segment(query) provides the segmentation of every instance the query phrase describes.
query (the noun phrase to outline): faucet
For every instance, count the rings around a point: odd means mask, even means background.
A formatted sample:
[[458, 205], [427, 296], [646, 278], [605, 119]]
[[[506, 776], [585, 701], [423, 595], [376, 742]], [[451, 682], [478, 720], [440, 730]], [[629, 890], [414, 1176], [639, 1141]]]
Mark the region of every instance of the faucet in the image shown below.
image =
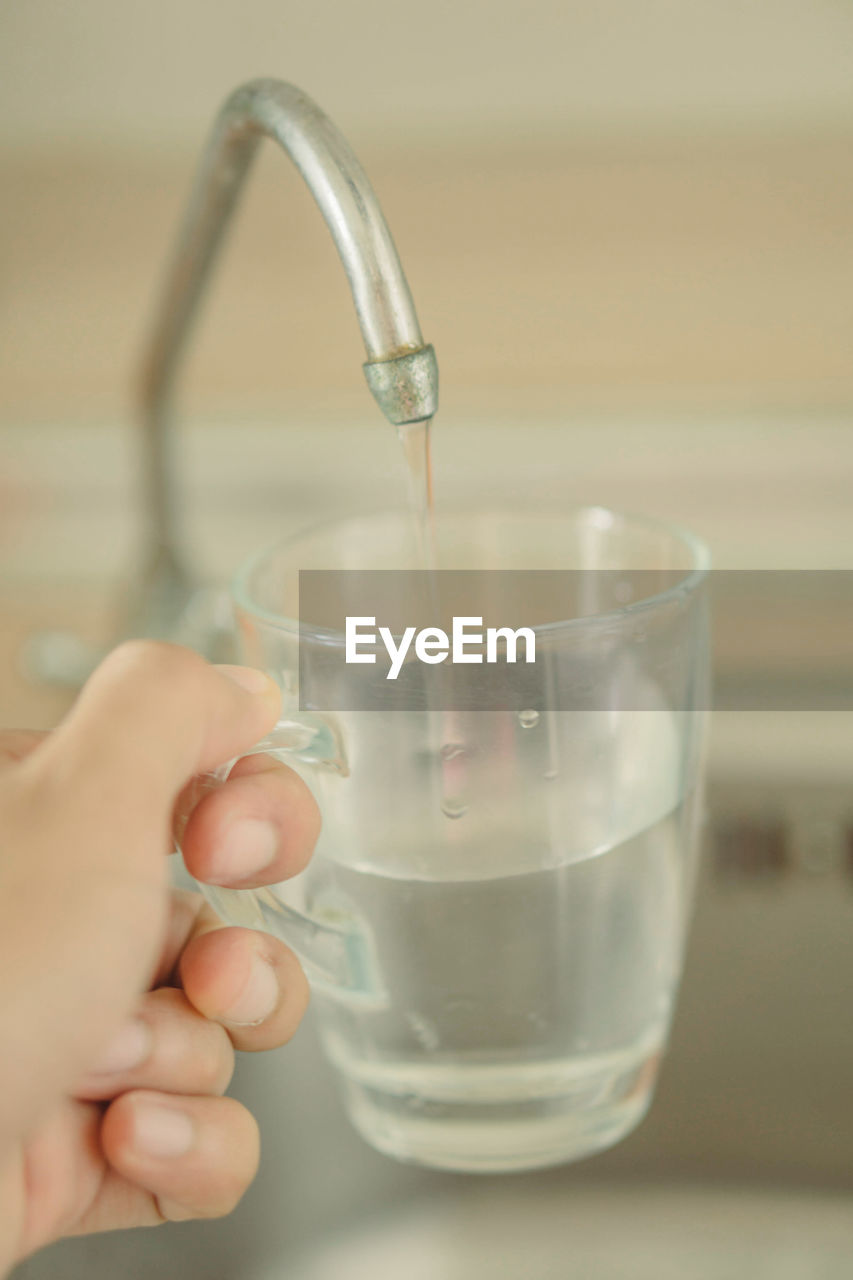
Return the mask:
[[[423, 341], [411, 296], [388, 226], [364, 170], [336, 126], [305, 93], [289, 83], [264, 77], [241, 86], [228, 97], [216, 118], [193, 188], [168, 271], [145, 356], [140, 389], [147, 524], [147, 551], [142, 580], [128, 606], [122, 631], [125, 635], [166, 639], [181, 638], [183, 620], [196, 593], [193, 577], [184, 564], [177, 519], [176, 480], [171, 454], [174, 394], [192, 331], [225, 232], [262, 138], [273, 139], [291, 158], [310, 189], [330, 230], [348, 278], [367, 355], [363, 368], [369, 388], [386, 417], [396, 426], [427, 420], [437, 411], [438, 372], [434, 349]], [[97, 656], [55, 632], [41, 636], [29, 655], [42, 677], [60, 683], [79, 683], [95, 664]], [[215, 625], [207, 634], [196, 638], [198, 648], [215, 649]]]

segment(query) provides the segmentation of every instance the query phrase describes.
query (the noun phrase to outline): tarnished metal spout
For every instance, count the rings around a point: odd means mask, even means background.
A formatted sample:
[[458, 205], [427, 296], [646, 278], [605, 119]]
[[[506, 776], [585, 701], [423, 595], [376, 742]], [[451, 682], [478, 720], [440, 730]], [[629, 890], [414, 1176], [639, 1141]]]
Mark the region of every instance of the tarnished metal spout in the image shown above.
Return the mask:
[[390, 423], [400, 425], [432, 418], [438, 403], [438, 371], [433, 347], [424, 344], [408, 285], [388, 227], [366, 175], [345, 139], [318, 106], [297, 87], [272, 79], [259, 79], [240, 87], [227, 99], [216, 120], [194, 186], [165, 285], [143, 367], [141, 403], [145, 434], [147, 506], [150, 522], [150, 554], [147, 585], [128, 625], [137, 634], [168, 634], [177, 611], [186, 600], [188, 586], [178, 549], [175, 471], [170, 455], [172, 403], [192, 328], [221, 243], [258, 146], [265, 137], [276, 141], [293, 161], [309, 187], [333, 237], [348, 278], [368, 358], [363, 368], [371, 391]]
[[[216, 658], [231, 643], [230, 624], [217, 593], [200, 591], [183, 564], [178, 523], [177, 476], [171, 453], [173, 398], [194, 322], [220, 246], [258, 145], [266, 137], [278, 143], [293, 161], [307, 183], [333, 237], [350, 284], [368, 358], [363, 368], [370, 388], [387, 419], [397, 426], [430, 419], [438, 408], [438, 371], [433, 347], [424, 345], [411, 297], [388, 226], [367, 177], [345, 139], [313, 101], [293, 85], [272, 79], [259, 79], [240, 87], [227, 99], [216, 120], [197, 175], [158, 308], [143, 367], [140, 392], [144, 446], [144, 472], [147, 527], [147, 559], [139, 582], [134, 582], [120, 634], [182, 641]], [[37, 677], [59, 684], [79, 685], [102, 655], [72, 635], [50, 632], [33, 637], [27, 648], [26, 663]]]

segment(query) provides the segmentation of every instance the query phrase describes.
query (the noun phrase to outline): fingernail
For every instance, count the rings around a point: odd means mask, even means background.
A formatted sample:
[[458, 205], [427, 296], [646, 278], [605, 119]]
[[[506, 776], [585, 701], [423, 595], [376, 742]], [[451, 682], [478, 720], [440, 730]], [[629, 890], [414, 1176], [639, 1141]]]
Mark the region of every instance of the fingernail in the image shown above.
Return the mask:
[[248, 692], [254, 694], [264, 694], [271, 697], [281, 698], [280, 691], [274, 680], [262, 671], [254, 668], [227, 664], [219, 664], [216, 670]]
[[134, 1107], [134, 1144], [141, 1153], [154, 1158], [174, 1158], [185, 1154], [192, 1148], [194, 1141], [194, 1125], [187, 1114], [176, 1109], [147, 1101], [137, 1101]]
[[271, 965], [258, 956], [253, 956], [248, 978], [239, 996], [226, 1012], [225, 1017], [230, 1024], [237, 1026], [249, 1026], [259, 1024], [273, 1012], [279, 999], [279, 986], [277, 977]]
[[206, 879], [213, 883], [225, 884], [237, 880], [241, 881], [260, 873], [272, 863], [278, 850], [279, 836], [277, 828], [266, 820], [246, 818], [233, 823], [225, 831], [212, 853], [209, 871]]
[[91, 1074], [98, 1076], [112, 1075], [130, 1070], [142, 1064], [151, 1054], [153, 1038], [150, 1026], [136, 1017], [126, 1022], [114, 1037], [93, 1067]]

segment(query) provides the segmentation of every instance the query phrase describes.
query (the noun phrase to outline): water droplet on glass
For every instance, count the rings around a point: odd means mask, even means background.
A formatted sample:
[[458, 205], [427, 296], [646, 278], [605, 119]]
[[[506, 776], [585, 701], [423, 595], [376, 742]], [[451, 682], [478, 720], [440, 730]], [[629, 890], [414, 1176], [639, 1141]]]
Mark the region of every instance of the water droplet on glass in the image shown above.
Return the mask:
[[467, 811], [468, 806], [460, 799], [456, 797], [448, 797], [442, 802], [441, 809], [445, 816], [451, 819], [457, 819], [462, 817]]
[[540, 717], [539, 712], [533, 709], [527, 709], [518, 712], [518, 721], [522, 728], [528, 729], [534, 727], [538, 724]]
[[449, 742], [442, 745], [440, 752], [441, 759], [445, 761], [450, 761], [465, 753], [465, 748], [462, 744], [454, 742]]
[[410, 1012], [404, 1016], [416, 1038], [423, 1048], [430, 1052], [436, 1051], [440, 1044], [440, 1036], [436, 1027], [429, 1019], [416, 1012]]

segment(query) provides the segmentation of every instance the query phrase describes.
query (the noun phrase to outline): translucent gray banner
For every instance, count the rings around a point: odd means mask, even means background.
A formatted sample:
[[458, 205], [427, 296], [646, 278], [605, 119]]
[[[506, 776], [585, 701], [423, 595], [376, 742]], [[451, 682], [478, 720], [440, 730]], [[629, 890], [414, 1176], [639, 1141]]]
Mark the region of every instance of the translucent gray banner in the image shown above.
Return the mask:
[[299, 685], [302, 710], [492, 710], [695, 709], [713, 704], [719, 709], [786, 710], [853, 710], [853, 571], [716, 571], [703, 575], [663, 570], [618, 570], [605, 567], [574, 571], [529, 570], [355, 571], [305, 570], [299, 574]]

